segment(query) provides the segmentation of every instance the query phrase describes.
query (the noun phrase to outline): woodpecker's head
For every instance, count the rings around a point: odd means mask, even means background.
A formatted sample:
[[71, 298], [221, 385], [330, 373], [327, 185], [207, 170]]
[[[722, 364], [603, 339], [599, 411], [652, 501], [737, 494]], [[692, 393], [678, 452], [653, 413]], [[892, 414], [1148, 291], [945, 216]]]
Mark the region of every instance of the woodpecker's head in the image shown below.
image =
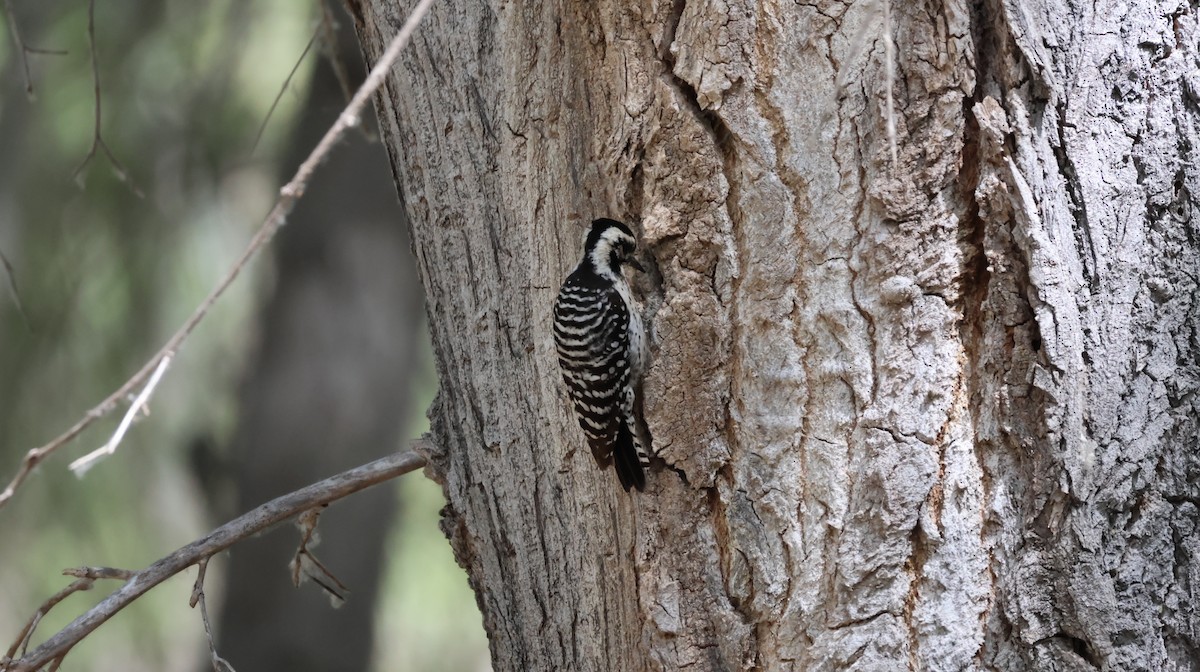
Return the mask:
[[621, 277], [621, 264], [627, 264], [639, 270], [644, 270], [633, 256], [636, 245], [636, 240], [631, 230], [624, 224], [613, 219], [601, 218], [593, 221], [592, 226], [586, 237], [584, 254], [595, 273], [604, 277]]

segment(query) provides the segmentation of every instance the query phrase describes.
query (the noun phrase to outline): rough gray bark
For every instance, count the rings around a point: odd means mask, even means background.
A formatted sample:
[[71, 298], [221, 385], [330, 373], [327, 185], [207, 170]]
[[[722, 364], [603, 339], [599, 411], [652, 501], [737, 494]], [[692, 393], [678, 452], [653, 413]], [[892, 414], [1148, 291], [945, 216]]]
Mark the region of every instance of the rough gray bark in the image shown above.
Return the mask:
[[[1040, 1], [808, 3], [676, 2], [513, 3], [468, 1], [439, 3], [390, 80], [378, 110], [411, 220], [442, 384], [432, 415], [437, 445], [432, 471], [446, 486], [445, 530], [476, 591], [498, 669], [1198, 670], [1200, 661], [1197, 415], [1200, 349], [1196, 297], [1200, 244], [1194, 222], [1200, 81], [1196, 6], [1188, 2], [1085, 3]], [[635, 221], [655, 269], [638, 282], [654, 327], [655, 356], [646, 383], [646, 418], [664, 462], [642, 496], [629, 497], [592, 464], [561, 392], [548, 313], [559, 282], [578, 256], [581, 225], [597, 215]], [[404, 19], [407, 1], [352, 2], [368, 54], [377, 54]], [[888, 87], [894, 92], [897, 164], [890, 162]], [[894, 73], [888, 73], [884, 34], [897, 43]]]

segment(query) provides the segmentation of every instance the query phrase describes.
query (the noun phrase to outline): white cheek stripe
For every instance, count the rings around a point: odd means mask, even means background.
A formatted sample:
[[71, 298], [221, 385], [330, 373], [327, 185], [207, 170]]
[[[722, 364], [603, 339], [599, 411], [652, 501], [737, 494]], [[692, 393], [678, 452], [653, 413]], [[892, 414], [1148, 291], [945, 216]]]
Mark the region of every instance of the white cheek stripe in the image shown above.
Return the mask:
[[619, 275], [615, 275], [609, 265], [609, 259], [614, 246], [623, 240], [634, 243], [632, 238], [617, 228], [609, 228], [603, 232], [595, 247], [590, 253], [590, 261], [595, 272], [602, 277], [615, 281]]

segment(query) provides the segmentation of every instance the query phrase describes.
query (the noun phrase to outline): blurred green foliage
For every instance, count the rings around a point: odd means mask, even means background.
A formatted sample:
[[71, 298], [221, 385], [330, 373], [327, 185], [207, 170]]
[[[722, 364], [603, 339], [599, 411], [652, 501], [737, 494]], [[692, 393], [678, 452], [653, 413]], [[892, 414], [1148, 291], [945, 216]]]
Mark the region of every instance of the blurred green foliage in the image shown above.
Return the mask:
[[[5, 14], [0, 14], [0, 250], [11, 262], [23, 312], [0, 274], [0, 488], [13, 476], [25, 451], [52, 439], [134, 372], [187, 316], [238, 254], [269, 208], [287, 166], [279, 166], [316, 52], [310, 55], [285, 92], [254, 155], [250, 146], [278, 91], [317, 26], [318, 6], [291, 0], [135, 1], [96, 4], [95, 33], [102, 98], [102, 136], [144, 197], [140, 199], [100, 152], [74, 177], [92, 142], [95, 103], [87, 31], [87, 0], [54, 4], [11, 0], [26, 44], [67, 55], [29, 54], [36, 96], [30, 101]], [[110, 415], [42, 465], [0, 515], [0, 653], [41, 601], [69, 583], [58, 571], [80, 564], [140, 568], [221, 523], [208, 517], [205, 495], [189, 466], [188, 448], [199, 436], [222, 442], [236, 419], [233, 393], [255, 331], [255, 310], [272, 278], [266, 258], [253, 264], [175, 358], [151, 405], [152, 415], [134, 426], [119, 451], [78, 480], [67, 472], [66, 463], [107, 441], [124, 408]], [[473, 596], [435, 523], [442, 493], [418, 474], [402, 481], [404, 512], [392, 536], [387, 596], [382, 601], [376, 657], [379, 670], [486, 670], [486, 646]], [[66, 667], [93, 670], [191, 670], [205, 658], [201, 619], [187, 607], [194, 571], [155, 589], [74, 649]], [[68, 598], [41, 622], [36, 644], [118, 586], [102, 582], [93, 591]], [[219, 557], [210, 568], [209, 594], [221, 581]]]

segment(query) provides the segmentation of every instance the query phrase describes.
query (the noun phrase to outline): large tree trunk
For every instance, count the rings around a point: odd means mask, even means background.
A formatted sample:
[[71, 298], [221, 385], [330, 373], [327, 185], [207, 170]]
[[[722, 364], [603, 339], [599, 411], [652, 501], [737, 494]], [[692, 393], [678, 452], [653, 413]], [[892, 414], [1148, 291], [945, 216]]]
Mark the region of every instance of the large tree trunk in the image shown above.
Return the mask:
[[[1200, 346], [1196, 299], [1200, 240], [1190, 214], [1200, 187], [1196, 8], [1187, 2], [1091, 3], [1037, 1], [878, 2], [461, 2], [437, 3], [380, 97], [382, 126], [409, 212], [441, 378], [432, 472], [446, 487], [445, 530], [476, 591], [498, 670], [797, 669], [1198, 670], [1200, 657], [1197, 419]], [[563, 276], [578, 257], [581, 226], [596, 215], [632, 220], [655, 267], [638, 284], [654, 329], [655, 356], [645, 385], [646, 419], [663, 461], [642, 495], [627, 496], [594, 465], [564, 398], [553, 352], [549, 308]], [[401, 24], [411, 2], [355, 1], [361, 36], [372, 59]]]

